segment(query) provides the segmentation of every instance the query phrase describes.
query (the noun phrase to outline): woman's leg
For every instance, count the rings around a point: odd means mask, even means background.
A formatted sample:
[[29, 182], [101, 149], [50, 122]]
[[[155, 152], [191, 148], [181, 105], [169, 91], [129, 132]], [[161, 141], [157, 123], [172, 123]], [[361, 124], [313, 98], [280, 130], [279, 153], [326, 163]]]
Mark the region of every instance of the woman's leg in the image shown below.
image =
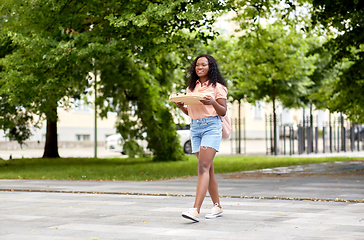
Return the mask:
[[220, 205], [218, 189], [218, 185], [215, 173], [214, 172], [214, 165], [212, 162], [210, 169], [209, 175], [210, 177], [208, 189], [210, 196], [212, 200], [213, 204], [218, 203], [219, 205], [219, 207], [221, 207]]
[[[212, 148], [202, 146], [200, 147], [200, 151], [197, 155], [198, 159], [198, 178], [196, 190], [196, 196], [195, 201], [194, 208], [197, 208], [197, 211], [200, 212], [200, 209], [204, 199], [206, 195], [207, 189], [209, 188], [210, 176], [210, 169], [213, 163], [213, 160], [215, 156], [216, 152], [216, 150]], [[216, 182], [216, 177], [215, 180]], [[217, 183], [216, 186], [217, 188]]]

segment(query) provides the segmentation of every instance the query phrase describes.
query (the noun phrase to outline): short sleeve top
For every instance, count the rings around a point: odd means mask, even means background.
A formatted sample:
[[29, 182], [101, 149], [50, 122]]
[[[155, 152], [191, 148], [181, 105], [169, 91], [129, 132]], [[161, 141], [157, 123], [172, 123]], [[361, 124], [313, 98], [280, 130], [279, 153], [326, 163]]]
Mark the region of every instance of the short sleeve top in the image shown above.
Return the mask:
[[[197, 80], [195, 89], [192, 92], [188, 87], [187, 89], [187, 93], [204, 93], [205, 95], [209, 95], [216, 99], [227, 99], [227, 88], [223, 85], [219, 83], [216, 83], [216, 90], [215, 88], [211, 83], [209, 86], [209, 81], [204, 82], [203, 84], [198, 80]], [[188, 111], [188, 115], [189, 115], [191, 119], [199, 119], [218, 115], [215, 109], [212, 105], [205, 105], [200, 104], [196, 105], [188, 105], [187, 107]]]

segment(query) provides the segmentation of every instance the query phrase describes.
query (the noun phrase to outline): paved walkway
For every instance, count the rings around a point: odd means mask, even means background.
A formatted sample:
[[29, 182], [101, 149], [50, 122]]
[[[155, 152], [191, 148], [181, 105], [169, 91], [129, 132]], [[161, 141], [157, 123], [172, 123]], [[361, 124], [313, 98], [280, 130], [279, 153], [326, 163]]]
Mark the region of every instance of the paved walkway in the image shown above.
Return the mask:
[[0, 239], [5, 240], [32, 239], [39, 240], [60, 239], [64, 240], [73, 239], [267, 239], [364, 239], [364, 165], [362, 161], [352, 161], [262, 170], [218, 175], [219, 189], [222, 196], [221, 203], [224, 208], [223, 218], [209, 220], [203, 218], [208, 211], [212, 204], [207, 197], [201, 211], [201, 222], [192, 223], [181, 217], [181, 212], [192, 206], [194, 199], [196, 177], [152, 182], [106, 181], [63, 181], [41, 180], [0, 180]]

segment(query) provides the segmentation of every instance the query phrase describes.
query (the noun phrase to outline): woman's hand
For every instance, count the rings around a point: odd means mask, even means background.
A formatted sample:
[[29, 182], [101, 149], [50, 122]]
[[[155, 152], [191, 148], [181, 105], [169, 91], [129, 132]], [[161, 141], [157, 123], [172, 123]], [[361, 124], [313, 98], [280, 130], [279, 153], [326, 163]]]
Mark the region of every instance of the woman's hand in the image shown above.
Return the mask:
[[181, 109], [184, 105], [184, 103], [182, 102], [178, 102], [174, 104], [176, 105], [176, 106]]
[[216, 102], [216, 100], [209, 95], [205, 95], [204, 98], [204, 100], [200, 100], [201, 103], [205, 105], [214, 105]]
[[182, 102], [178, 102], [174, 104], [179, 108], [187, 115], [188, 115], [188, 111], [186, 107], [183, 105], [186, 105]]
[[209, 95], [205, 95], [204, 98], [204, 100], [200, 100], [201, 103], [205, 105], [212, 105], [215, 109], [218, 115], [223, 116], [225, 115], [227, 110], [226, 99], [218, 99], [216, 100]]

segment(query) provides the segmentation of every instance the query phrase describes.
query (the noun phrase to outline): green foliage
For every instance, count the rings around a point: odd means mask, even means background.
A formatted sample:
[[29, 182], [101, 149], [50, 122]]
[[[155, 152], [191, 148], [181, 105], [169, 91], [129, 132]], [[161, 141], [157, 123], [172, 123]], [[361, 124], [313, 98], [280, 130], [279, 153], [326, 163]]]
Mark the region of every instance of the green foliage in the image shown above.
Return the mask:
[[17, 108], [12, 106], [8, 103], [8, 96], [3, 93], [0, 97], [0, 129], [3, 129], [7, 137], [12, 140], [16, 140], [20, 145], [23, 145], [25, 140], [31, 136], [31, 130], [30, 125], [33, 121], [33, 116], [29, 114], [26, 110]]
[[248, 101], [253, 103], [258, 100], [264, 100], [268, 102], [273, 102], [277, 100], [285, 107], [290, 108], [299, 107], [303, 105], [300, 97], [306, 93], [307, 89], [312, 83], [308, 76], [314, 71], [313, 64], [314, 59], [304, 56], [308, 49], [308, 44], [304, 37], [293, 29], [286, 30], [279, 26], [267, 26], [267, 28], [259, 28], [259, 31], [252, 32], [240, 38], [240, 44], [244, 46], [244, 58], [240, 63], [245, 65], [244, 73], [245, 77], [245, 81], [240, 83], [244, 88], [248, 88], [247, 97]]
[[[335, 68], [328, 69], [327, 66], [330, 61], [331, 61], [332, 55], [329, 51], [324, 51], [317, 53], [316, 52], [315, 71], [309, 76], [313, 83], [308, 90], [307, 95], [303, 96], [303, 101], [307, 103], [313, 103], [317, 109], [328, 109], [333, 112], [336, 110], [330, 108], [334, 96], [332, 96], [335, 84], [338, 80], [341, 69], [338, 64]], [[308, 54], [314, 54], [315, 50], [324, 44], [316, 40], [310, 42], [312, 52]]]
[[320, 56], [315, 64], [317, 69], [310, 77], [314, 84], [307, 89], [310, 90], [300, 99], [304, 103], [314, 103], [319, 108], [323, 109], [327, 108], [332, 112], [341, 112], [345, 114], [354, 121], [364, 121], [364, 111], [361, 102], [363, 102], [364, 55], [363, 51], [364, 37], [364, 2], [356, 0], [347, 1], [343, 0], [328, 1], [326, 0], [301, 0], [297, 1], [285, 0], [269, 0], [265, 1], [253, 0], [240, 0], [235, 2], [234, 9], [237, 13], [236, 18], [239, 22], [241, 30], [245, 33], [258, 31], [260, 27], [260, 23], [265, 23], [269, 19], [286, 26], [290, 26], [305, 30], [306, 36], [322, 36], [328, 40], [323, 44], [316, 46], [316, 51], [311, 52], [315, 54], [319, 52]]
[[[11, 0], [0, 3], [0, 22], [6, 35], [17, 48], [1, 60], [0, 65], [5, 66], [0, 78], [2, 82], [0, 93], [8, 96], [7, 101], [11, 106], [23, 108], [32, 115], [46, 116], [48, 120], [57, 121], [56, 107], [70, 107], [73, 100], [92, 93], [88, 89], [96, 84], [98, 93], [96, 103], [100, 109], [99, 114], [105, 118], [109, 110], [117, 111], [120, 117], [116, 127], [127, 141], [134, 141], [146, 133], [150, 148], [157, 160], [182, 160], [183, 155], [169, 110], [166, 106], [168, 94], [172, 89], [175, 75], [174, 67], [180, 65], [171, 52], [183, 47], [191, 41], [183, 31], [195, 32], [193, 38], [205, 40], [214, 36], [211, 26], [216, 14], [227, 7], [219, 1], [190, 1], [186, 0], [170, 1], [101, 1], [97, 0], [83, 1], [55, 0], [23, 1]], [[91, 81], [90, 72], [100, 73], [100, 80], [96, 83]]]
[[327, 108], [332, 112], [341, 112], [345, 114], [354, 121], [364, 122], [364, 109], [362, 103], [364, 100], [363, 94], [364, 88], [364, 25], [364, 1], [353, 1], [337, 0], [333, 1], [313, 0], [312, 2], [311, 17], [313, 25], [322, 32], [332, 36], [327, 42], [318, 48], [316, 52], [324, 53], [329, 52], [332, 56], [330, 60], [327, 64], [326, 68], [334, 73], [340, 71], [339, 77], [327, 82], [320, 91], [322, 94], [321, 98], [327, 102]]
[[[23, 145], [25, 140], [29, 138], [31, 135], [30, 123], [33, 121], [33, 116], [26, 111], [25, 109], [14, 106], [9, 103], [9, 95], [4, 93], [0, 95], [0, 129], [4, 130], [6, 136], [10, 138], [11, 140], [15, 140], [19, 142], [19, 144]], [[10, 38], [1, 32], [0, 33], [0, 59], [4, 58], [6, 55], [10, 54], [14, 51], [14, 47]], [[0, 75], [3, 74], [4, 65], [0, 65]], [[0, 79], [0, 88], [5, 85], [4, 81]]]
[[[268, 1], [261, 3], [254, 1], [237, 1], [240, 3], [244, 2], [248, 5], [239, 5], [237, 15], [234, 19], [239, 23], [241, 35], [238, 42], [231, 41], [231, 45], [236, 47], [228, 47], [230, 51], [226, 61], [227, 65], [230, 70], [229, 75], [233, 83], [233, 87], [231, 93], [232, 98], [238, 101], [240, 106], [242, 98], [255, 105], [257, 101], [273, 102], [273, 113], [274, 129], [276, 129], [277, 125], [276, 113], [277, 101], [284, 107], [289, 108], [297, 108], [306, 104], [303, 100], [308, 93], [308, 87], [312, 85], [309, 75], [314, 71], [314, 57], [307, 57], [308, 47], [308, 42], [304, 35], [298, 31], [288, 23], [277, 20], [272, 24], [261, 24], [260, 19], [267, 21], [273, 12], [275, 17], [280, 17], [284, 11], [277, 10], [275, 5], [277, 1]], [[274, 130], [274, 142], [276, 146], [277, 132], [278, 131]]]
[[233, 100], [240, 100], [245, 99], [248, 90], [247, 87], [238, 83], [242, 83], [246, 82], [246, 64], [241, 64], [245, 55], [245, 50], [243, 46], [239, 43], [239, 39], [234, 36], [221, 36], [214, 40], [210, 41], [207, 45], [202, 48], [202, 52], [207, 52], [215, 57], [219, 65], [220, 70], [225, 78], [228, 84], [229, 97], [230, 95]]
[[300, 8], [307, 8], [307, 3], [311, 0], [294, 0], [296, 1], [288, 0], [236, 0], [232, 5], [232, 9], [236, 12], [237, 16], [233, 19], [239, 22], [240, 30], [247, 32], [255, 31], [260, 28], [260, 24], [264, 24], [268, 22], [272, 23], [273, 20], [276, 24], [280, 24], [291, 27], [296, 25], [305, 26], [308, 24], [308, 20], [307, 15], [304, 11], [300, 11]]
[[307, 44], [301, 34], [293, 29], [286, 30], [280, 24], [259, 28], [255, 31], [241, 37], [241, 42], [245, 47], [245, 59], [246, 69], [245, 73], [247, 81], [239, 83], [249, 89], [247, 93], [247, 100], [253, 104], [257, 101], [262, 100], [273, 103], [274, 149], [276, 154], [277, 147], [276, 145], [278, 137], [277, 134], [276, 102], [279, 101], [282, 106], [286, 108], [293, 108], [303, 106], [302, 96], [306, 94], [307, 89], [312, 83], [308, 77], [314, 69], [313, 66], [313, 60], [304, 55], [308, 50]]

